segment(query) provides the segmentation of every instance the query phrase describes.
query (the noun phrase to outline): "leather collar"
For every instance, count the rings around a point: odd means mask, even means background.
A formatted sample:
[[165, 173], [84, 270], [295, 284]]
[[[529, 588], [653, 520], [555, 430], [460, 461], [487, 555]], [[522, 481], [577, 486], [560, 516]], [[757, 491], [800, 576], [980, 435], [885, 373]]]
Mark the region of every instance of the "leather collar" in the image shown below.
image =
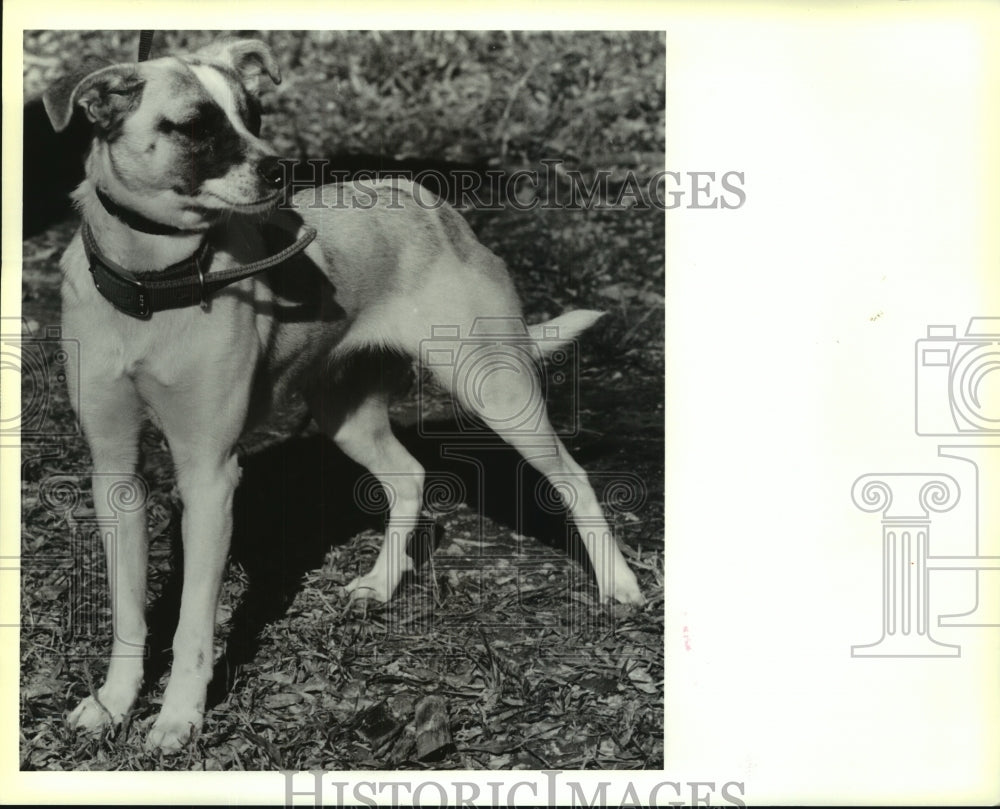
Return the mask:
[[83, 244], [95, 285], [99, 292], [119, 310], [136, 318], [147, 319], [156, 311], [193, 305], [204, 302], [209, 292], [204, 282], [204, 268], [210, 264], [212, 255], [211, 243], [207, 238], [192, 256], [159, 272], [133, 273], [108, 258], [98, 247], [89, 223], [82, 226]]
[[95, 285], [99, 292], [120, 311], [138, 319], [149, 319], [154, 312], [200, 304], [205, 306], [213, 293], [237, 281], [247, 278], [287, 260], [305, 248], [317, 235], [316, 229], [304, 225], [300, 227], [301, 234], [296, 241], [276, 254], [229, 270], [207, 274], [214, 253], [211, 240], [207, 235], [197, 251], [191, 257], [161, 270], [144, 272], [133, 272], [112, 261], [99, 249], [89, 224], [84, 222], [81, 229], [83, 245]]

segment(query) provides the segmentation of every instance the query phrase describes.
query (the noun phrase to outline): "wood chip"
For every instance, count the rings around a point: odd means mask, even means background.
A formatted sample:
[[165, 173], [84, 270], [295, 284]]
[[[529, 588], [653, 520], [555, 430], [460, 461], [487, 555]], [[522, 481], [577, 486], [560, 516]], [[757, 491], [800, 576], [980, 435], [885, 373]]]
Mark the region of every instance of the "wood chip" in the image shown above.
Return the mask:
[[402, 728], [402, 724], [397, 720], [388, 707], [387, 702], [383, 700], [360, 713], [357, 718], [357, 730], [376, 747], [384, 743]]
[[430, 761], [439, 760], [455, 750], [450, 730], [447, 703], [443, 698], [435, 696], [427, 696], [417, 704], [415, 712], [417, 759], [421, 761]]

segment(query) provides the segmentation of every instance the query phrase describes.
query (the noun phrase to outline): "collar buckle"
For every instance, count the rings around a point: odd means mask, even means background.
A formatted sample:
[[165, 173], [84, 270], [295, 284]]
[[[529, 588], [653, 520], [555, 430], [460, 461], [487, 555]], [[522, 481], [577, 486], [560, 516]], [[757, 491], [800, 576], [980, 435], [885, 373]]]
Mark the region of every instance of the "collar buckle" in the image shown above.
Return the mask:
[[121, 312], [145, 320], [151, 317], [153, 310], [150, 290], [139, 280], [115, 271], [105, 263], [92, 258], [87, 262], [97, 290]]

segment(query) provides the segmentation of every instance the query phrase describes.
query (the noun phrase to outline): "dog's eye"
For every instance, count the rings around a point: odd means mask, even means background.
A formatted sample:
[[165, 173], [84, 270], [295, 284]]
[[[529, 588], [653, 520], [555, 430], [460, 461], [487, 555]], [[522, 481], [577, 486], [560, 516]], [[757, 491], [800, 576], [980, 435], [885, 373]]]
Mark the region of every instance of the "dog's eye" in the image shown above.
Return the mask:
[[182, 121], [174, 121], [169, 119], [163, 118], [158, 121], [156, 127], [159, 132], [168, 135], [177, 135], [191, 137], [195, 131], [201, 127], [201, 123], [200, 118], [197, 117]]

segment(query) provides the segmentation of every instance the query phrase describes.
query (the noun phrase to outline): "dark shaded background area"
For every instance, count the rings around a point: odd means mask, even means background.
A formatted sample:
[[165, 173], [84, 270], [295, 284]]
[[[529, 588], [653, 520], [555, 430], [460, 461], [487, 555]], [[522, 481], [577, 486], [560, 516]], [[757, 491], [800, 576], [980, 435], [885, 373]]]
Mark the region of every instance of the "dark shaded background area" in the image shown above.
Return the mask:
[[[538, 168], [541, 158], [561, 158], [567, 168], [606, 169], [621, 179], [629, 169], [642, 178], [663, 167], [664, 48], [662, 35], [651, 32], [281, 32], [233, 31], [231, 35], [261, 38], [270, 44], [282, 68], [283, 82], [265, 91], [265, 137], [273, 142], [279, 155], [297, 159], [328, 158], [332, 169], [344, 173], [436, 170], [447, 176], [454, 170]], [[85, 145], [86, 127], [80, 120], [58, 136], [49, 127], [38, 95], [53, 81], [85, 62], [135, 61], [139, 32], [41, 32], [25, 33], [25, 235], [34, 235], [68, 210], [65, 194], [82, 179], [79, 156]], [[217, 38], [221, 33], [159, 31], [154, 34], [151, 58], [192, 50]], [[439, 193], [454, 202], [454, 188], [449, 184]]]

